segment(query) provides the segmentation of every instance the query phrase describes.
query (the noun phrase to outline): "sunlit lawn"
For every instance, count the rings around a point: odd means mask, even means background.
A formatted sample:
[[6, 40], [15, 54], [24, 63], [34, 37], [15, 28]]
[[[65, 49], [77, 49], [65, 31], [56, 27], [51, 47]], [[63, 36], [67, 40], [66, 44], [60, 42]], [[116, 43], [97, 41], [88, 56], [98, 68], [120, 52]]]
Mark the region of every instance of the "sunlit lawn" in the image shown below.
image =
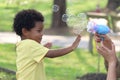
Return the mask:
[[[93, 72], [97, 72], [97, 64], [98, 60], [97, 59], [97, 55], [91, 55], [88, 51], [81, 49], [76, 49], [76, 50], [67, 55], [66, 55], [62, 57], [51, 59], [52, 58], [45, 59], [45, 68], [47, 76], [48, 79], [46, 80], [76, 80], [74, 79], [78, 76], [81, 76], [87, 73]], [[4, 67], [9, 69], [16, 70], [15, 61], [16, 56], [15, 51], [15, 45], [13, 44], [0, 44], [0, 67]], [[101, 57], [100, 66], [101, 67], [100, 70], [101, 72], [105, 72], [105, 69], [103, 64], [103, 60]], [[54, 48], [56, 48], [55, 46]]]

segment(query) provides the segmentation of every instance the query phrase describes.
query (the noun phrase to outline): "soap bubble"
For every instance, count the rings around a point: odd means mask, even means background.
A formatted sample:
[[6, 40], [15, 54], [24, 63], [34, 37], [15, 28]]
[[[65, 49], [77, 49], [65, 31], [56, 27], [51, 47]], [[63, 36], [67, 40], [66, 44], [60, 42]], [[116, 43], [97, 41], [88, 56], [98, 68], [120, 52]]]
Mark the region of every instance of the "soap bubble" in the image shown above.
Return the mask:
[[78, 16], [80, 20], [87, 20], [87, 17], [85, 13], [79, 13]]
[[[80, 34], [86, 27], [87, 29], [87, 17], [85, 13], [79, 13], [78, 15], [74, 15], [68, 12], [67, 14], [63, 14], [62, 17], [62, 21], [67, 23], [70, 28], [71, 26], [73, 33], [78, 34]], [[71, 11], [69, 9], [66, 10]]]
[[53, 8], [54, 13], [55, 12], [59, 11], [59, 6], [57, 5], [53, 5], [52, 10]]
[[68, 17], [68, 21], [67, 21], [69, 26], [72, 27], [74, 33], [76, 34], [80, 34], [87, 26], [87, 18], [85, 14], [83, 13], [78, 14], [76, 17], [76, 15], [72, 15]]
[[69, 16], [67, 14], [63, 14], [62, 16], [62, 20], [63, 22], [67, 22]]

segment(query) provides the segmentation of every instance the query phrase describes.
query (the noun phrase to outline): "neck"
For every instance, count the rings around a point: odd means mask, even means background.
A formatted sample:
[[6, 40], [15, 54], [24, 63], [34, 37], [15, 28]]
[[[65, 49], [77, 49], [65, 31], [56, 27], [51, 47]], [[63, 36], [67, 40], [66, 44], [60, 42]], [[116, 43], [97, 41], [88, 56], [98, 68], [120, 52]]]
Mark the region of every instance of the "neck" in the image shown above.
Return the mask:
[[21, 40], [29, 39], [27, 37], [23, 36], [21, 36]]

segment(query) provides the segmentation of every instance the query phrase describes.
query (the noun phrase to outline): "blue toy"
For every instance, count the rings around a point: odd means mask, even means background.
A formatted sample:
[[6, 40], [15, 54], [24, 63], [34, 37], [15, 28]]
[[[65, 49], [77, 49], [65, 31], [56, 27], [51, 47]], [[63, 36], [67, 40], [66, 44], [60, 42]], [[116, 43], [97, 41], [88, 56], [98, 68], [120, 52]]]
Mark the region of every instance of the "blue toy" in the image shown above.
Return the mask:
[[[87, 30], [87, 31], [94, 34], [95, 33], [97, 33], [101, 35], [104, 35], [110, 32], [110, 28], [106, 25], [100, 24], [96, 24], [95, 22], [91, 21], [89, 23], [88, 21]], [[103, 40], [105, 39], [101, 37], [102, 41]]]

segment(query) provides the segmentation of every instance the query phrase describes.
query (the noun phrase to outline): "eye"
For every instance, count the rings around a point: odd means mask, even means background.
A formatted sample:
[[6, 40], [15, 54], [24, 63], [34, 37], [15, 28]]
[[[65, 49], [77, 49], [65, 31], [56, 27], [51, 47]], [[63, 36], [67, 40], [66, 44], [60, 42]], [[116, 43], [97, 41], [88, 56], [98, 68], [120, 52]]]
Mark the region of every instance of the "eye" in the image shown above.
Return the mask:
[[41, 30], [37, 30], [37, 32], [41, 32]]

